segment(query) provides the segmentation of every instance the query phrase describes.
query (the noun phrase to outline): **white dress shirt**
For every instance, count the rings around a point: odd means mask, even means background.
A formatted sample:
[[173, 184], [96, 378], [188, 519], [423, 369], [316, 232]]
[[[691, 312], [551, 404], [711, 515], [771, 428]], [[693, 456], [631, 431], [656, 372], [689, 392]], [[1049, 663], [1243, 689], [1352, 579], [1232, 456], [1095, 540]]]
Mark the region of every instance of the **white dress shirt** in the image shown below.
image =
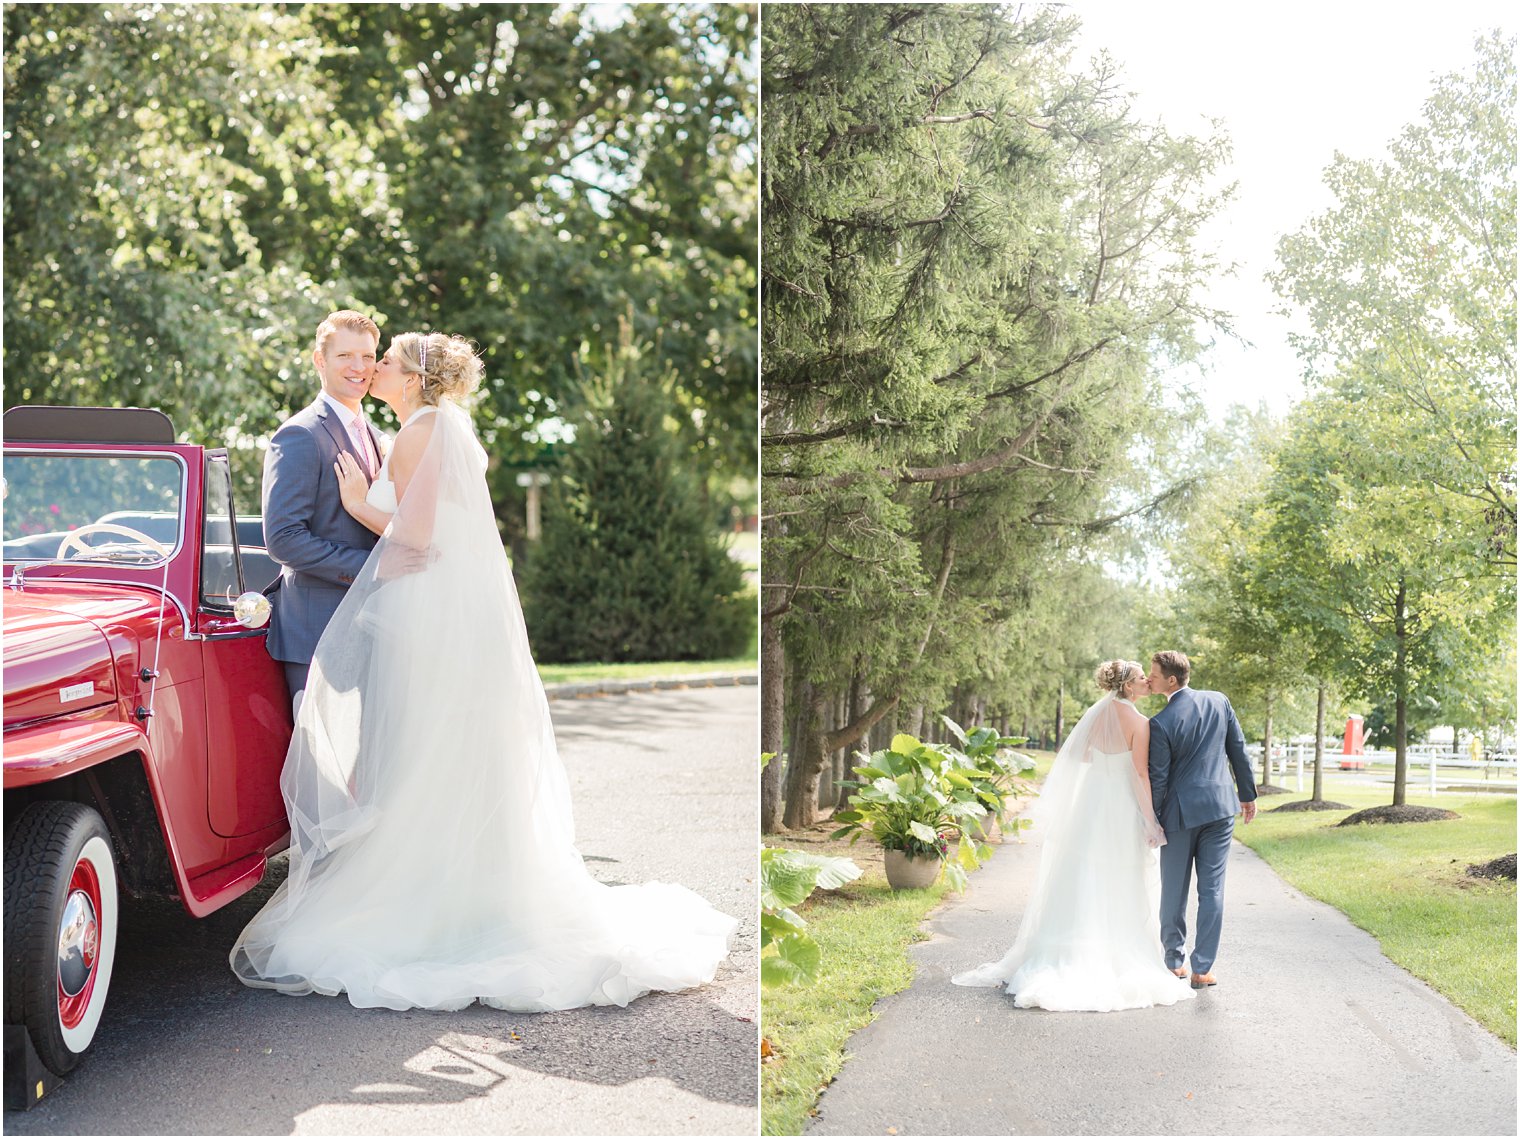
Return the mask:
[[368, 475], [372, 478], [377, 474], [380, 464], [369, 429], [369, 425], [362, 412], [356, 413], [337, 400], [325, 391], [321, 391], [320, 396], [337, 414], [344, 425], [357, 454]]

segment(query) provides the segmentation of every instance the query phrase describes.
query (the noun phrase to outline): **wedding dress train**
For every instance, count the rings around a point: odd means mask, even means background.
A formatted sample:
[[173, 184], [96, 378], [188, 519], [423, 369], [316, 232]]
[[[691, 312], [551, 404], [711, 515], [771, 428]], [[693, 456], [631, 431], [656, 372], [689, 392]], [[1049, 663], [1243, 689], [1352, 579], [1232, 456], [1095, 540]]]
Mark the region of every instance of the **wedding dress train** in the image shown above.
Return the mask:
[[[628, 1002], [652, 990], [678, 991], [711, 981], [738, 923], [683, 886], [665, 883], [608, 886], [591, 877], [575, 847], [568, 785], [483, 476], [485, 458], [466, 412], [448, 403], [439, 408], [431, 439], [390, 525], [318, 645], [281, 782], [292, 826], [289, 877], [240, 935], [229, 958], [243, 983], [293, 993], [345, 994], [355, 1007], [458, 1009], [475, 1001], [523, 1013]], [[384, 469], [371, 491], [371, 503], [394, 508], [394, 490]]]
[[1193, 990], [1166, 968], [1159, 937], [1160, 870], [1158, 849], [1148, 842], [1165, 840], [1149, 808], [1149, 788], [1142, 784], [1120, 730], [1115, 698], [1108, 694], [1085, 715], [1056, 760], [1032, 815], [1045, 834], [1035, 885], [1012, 948], [1003, 958], [951, 978], [955, 985], [1004, 987], [1018, 1006], [1060, 1011], [1109, 1011], [1174, 1003], [1195, 997]]

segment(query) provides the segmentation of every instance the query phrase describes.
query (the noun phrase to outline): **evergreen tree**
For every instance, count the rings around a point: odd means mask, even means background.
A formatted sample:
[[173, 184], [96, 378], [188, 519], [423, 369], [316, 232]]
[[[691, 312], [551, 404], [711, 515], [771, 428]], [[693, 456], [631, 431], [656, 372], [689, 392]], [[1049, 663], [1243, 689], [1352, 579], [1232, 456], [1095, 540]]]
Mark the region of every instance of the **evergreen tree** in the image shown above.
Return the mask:
[[619, 341], [580, 385], [575, 437], [547, 495], [543, 535], [526, 560], [523, 576], [525, 614], [537, 659], [548, 662], [722, 659], [743, 653], [753, 626], [753, 596], [743, 589], [742, 569], [728, 554], [698, 480], [681, 463], [672, 375], [659, 368], [648, 349], [634, 345], [628, 324], [621, 321]]
[[[1028, 629], [1036, 584], [1090, 553], [1082, 538], [1163, 494], [1131, 459], [1137, 437], [1184, 422], [1152, 383], [1156, 356], [1187, 357], [1197, 328], [1217, 318], [1196, 297], [1207, 265], [1193, 237], [1218, 204], [1205, 187], [1225, 153], [1222, 140], [1177, 137], [1134, 120], [1108, 60], [1086, 75], [1066, 70], [1076, 21], [1051, 9], [1013, 10], [995, 4], [775, 6], [765, 19], [762, 325], [764, 533], [762, 749], [787, 753], [762, 779], [762, 825], [808, 826], [827, 759], [878, 726], [929, 731], [948, 702], [994, 717], [1024, 710], [997, 706], [1016, 689], [997, 664]], [[1174, 489], [1190, 481], [1180, 461], [1156, 469]]]

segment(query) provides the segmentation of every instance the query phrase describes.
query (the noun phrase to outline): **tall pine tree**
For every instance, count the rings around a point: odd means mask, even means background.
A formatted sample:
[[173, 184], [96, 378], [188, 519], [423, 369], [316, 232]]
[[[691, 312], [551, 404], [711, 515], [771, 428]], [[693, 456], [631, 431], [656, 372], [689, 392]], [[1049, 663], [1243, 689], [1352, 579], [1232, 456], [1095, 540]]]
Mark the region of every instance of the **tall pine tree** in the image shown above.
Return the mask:
[[619, 342], [608, 348], [592, 374], [581, 379], [575, 438], [547, 496], [542, 538], [527, 559], [523, 574], [525, 613], [537, 658], [549, 662], [723, 659], [741, 654], [749, 640], [754, 618], [754, 598], [744, 588], [741, 567], [729, 556], [697, 479], [682, 465], [673, 377], [656, 363], [658, 357], [633, 342], [627, 322], [620, 321]]

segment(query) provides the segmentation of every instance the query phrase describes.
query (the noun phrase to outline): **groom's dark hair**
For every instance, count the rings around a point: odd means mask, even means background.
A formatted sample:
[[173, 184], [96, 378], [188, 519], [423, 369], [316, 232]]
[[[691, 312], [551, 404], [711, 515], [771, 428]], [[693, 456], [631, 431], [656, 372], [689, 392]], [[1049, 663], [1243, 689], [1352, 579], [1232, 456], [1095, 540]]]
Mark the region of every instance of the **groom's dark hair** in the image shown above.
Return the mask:
[[1153, 654], [1151, 661], [1157, 665], [1164, 676], [1175, 678], [1180, 688], [1188, 684], [1190, 672], [1190, 664], [1186, 655], [1176, 650], [1164, 650]]

